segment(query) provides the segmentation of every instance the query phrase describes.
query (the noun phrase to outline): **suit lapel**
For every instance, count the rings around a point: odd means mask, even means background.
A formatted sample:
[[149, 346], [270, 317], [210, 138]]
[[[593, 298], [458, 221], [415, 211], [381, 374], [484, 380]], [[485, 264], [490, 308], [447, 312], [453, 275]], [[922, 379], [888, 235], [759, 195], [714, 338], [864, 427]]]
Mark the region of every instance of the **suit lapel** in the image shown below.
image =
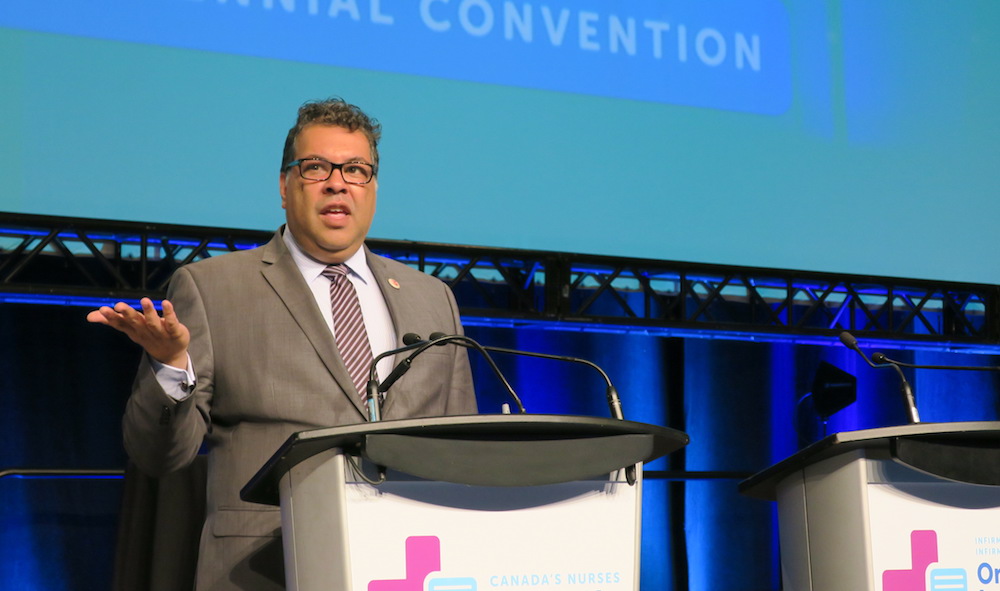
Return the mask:
[[[407, 286], [391, 275], [384, 259], [374, 254], [365, 246], [366, 257], [368, 265], [383, 296], [393, 323], [396, 335], [403, 335], [409, 332], [416, 332], [417, 327], [413, 326], [411, 319], [417, 318], [417, 312], [412, 306], [414, 293], [407, 293]], [[396, 397], [389, 395], [382, 410], [383, 416], [391, 407]], [[401, 336], [397, 336], [397, 347], [402, 347]], [[401, 355], [396, 355], [393, 360], [394, 364], [398, 362]], [[429, 335], [421, 335], [424, 339]]]
[[326, 368], [339, 385], [343, 393], [363, 416], [367, 417], [367, 412], [358, 396], [349, 394], [354, 391], [353, 383], [337, 349], [332, 335], [322, 315], [316, 307], [316, 301], [284, 243], [279, 229], [274, 238], [264, 247], [262, 258], [262, 275], [279, 297], [297, 324], [315, 349]]

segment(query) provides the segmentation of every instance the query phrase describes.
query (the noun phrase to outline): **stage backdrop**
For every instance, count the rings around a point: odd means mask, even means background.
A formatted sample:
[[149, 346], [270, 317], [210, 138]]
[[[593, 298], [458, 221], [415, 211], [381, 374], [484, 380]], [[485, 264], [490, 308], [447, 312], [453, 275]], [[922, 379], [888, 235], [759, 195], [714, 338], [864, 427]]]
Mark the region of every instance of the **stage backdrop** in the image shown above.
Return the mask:
[[[620, 392], [626, 418], [678, 428], [691, 435], [690, 446], [647, 467], [651, 470], [748, 473], [765, 468], [822, 435], [823, 426], [813, 414], [798, 414], [807, 406], [812, 380], [822, 360], [858, 376], [858, 402], [834, 416], [826, 427], [829, 432], [902, 424], [906, 419], [894, 371], [870, 369], [856, 354], [839, 346], [656, 337], [640, 334], [582, 333], [536, 329], [470, 327], [469, 334], [483, 343], [587, 358], [603, 366]], [[124, 336], [84, 321], [85, 309], [68, 306], [0, 304], [0, 390], [5, 409], [0, 415], [0, 467], [113, 469], [125, 466], [120, 421], [139, 352]], [[643, 484], [642, 591], [682, 591], [775, 590], [781, 587], [773, 504], [739, 496], [736, 478], [676, 480], [651, 479]], [[122, 481], [90, 478], [26, 478], [0, 477], [0, 545], [7, 550], [0, 557], [0, 588], [77, 591], [110, 588]], [[608, 416], [602, 378], [587, 367], [531, 359], [497, 358], [530, 412]], [[998, 420], [996, 374], [946, 371], [909, 372], [924, 421]], [[471, 356], [481, 411], [498, 412], [507, 395], [482, 359]], [[998, 364], [995, 358], [977, 355], [883, 350], [890, 357], [928, 364]]]
[[[301, 102], [337, 94], [364, 107], [385, 124], [375, 237], [1000, 284], [1000, 269], [982, 254], [994, 252], [1000, 88], [1000, 4], [973, 0], [815, 0], [548, 0], [3, 0], [0, 4], [0, 178], [0, 211], [264, 229], [282, 222], [276, 185], [281, 145]], [[653, 469], [756, 471], [787, 455], [823, 427], [798, 417], [820, 360], [859, 375], [858, 403], [832, 418], [829, 432], [903, 422], [894, 373], [869, 369], [843, 347], [654, 337], [646, 335], [471, 327], [469, 333], [486, 343], [588, 357], [604, 365], [620, 389], [628, 418], [673, 426], [691, 434], [691, 446]], [[138, 352], [119, 336], [85, 324], [78, 308], [4, 304], [0, 309], [0, 396], [0, 466], [115, 468], [124, 465], [119, 420]], [[772, 505], [738, 497], [735, 479], [646, 483], [643, 590], [779, 589]], [[2, 478], [0, 482], [0, 582], [13, 588], [104, 589], [110, 578], [119, 488], [115, 481]], [[508, 368], [532, 412], [604, 413], [602, 385], [592, 374], [526, 362]], [[996, 383], [993, 375], [911, 372], [924, 420], [997, 419]], [[889, 356], [929, 363], [996, 363], [986, 357], [887, 350]], [[475, 374], [484, 408], [495, 408], [504, 397], [478, 360]]]

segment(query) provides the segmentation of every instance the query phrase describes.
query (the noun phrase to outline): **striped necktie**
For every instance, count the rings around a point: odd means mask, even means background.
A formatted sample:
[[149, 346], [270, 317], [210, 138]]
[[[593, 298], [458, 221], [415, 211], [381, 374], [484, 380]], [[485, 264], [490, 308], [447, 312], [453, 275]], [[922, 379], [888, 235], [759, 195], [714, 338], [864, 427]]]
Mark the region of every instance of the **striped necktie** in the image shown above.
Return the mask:
[[322, 274], [331, 281], [330, 290], [335, 339], [337, 347], [359, 395], [365, 399], [369, 368], [373, 357], [357, 293], [347, 274], [349, 270], [345, 264], [334, 264], [326, 267]]

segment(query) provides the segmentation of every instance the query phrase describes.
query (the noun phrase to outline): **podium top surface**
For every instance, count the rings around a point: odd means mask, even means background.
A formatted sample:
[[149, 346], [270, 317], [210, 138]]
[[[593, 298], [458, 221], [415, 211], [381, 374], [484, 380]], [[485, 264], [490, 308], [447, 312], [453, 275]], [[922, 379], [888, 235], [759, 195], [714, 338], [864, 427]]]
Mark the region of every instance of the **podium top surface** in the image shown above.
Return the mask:
[[[428, 468], [436, 479], [463, 484], [488, 484], [500, 474], [506, 481], [503, 485], [516, 486], [538, 484], [536, 474], [548, 471], [573, 476], [573, 470], [564, 471], [563, 466], [584, 465], [585, 469], [613, 464], [609, 471], [639, 462], [649, 462], [687, 445], [689, 438], [685, 433], [665, 427], [617, 419], [579, 416], [518, 414], [514, 415], [476, 415], [423, 418], [364, 423], [297, 432], [288, 438], [241, 491], [241, 499], [250, 502], [278, 505], [278, 484], [284, 474], [298, 463], [326, 450], [336, 448], [364, 457], [377, 452], [380, 457], [369, 459], [389, 468], [424, 477], [411, 469], [417, 463]], [[415, 460], [420, 448], [433, 445], [433, 455], [425, 453]]]
[[916, 441], [978, 444], [1000, 449], [1000, 422], [994, 421], [984, 422], [922, 423], [836, 433], [812, 444], [783, 460], [755, 474], [739, 484], [739, 491], [748, 496], [764, 500], [775, 500], [779, 483], [788, 476], [814, 463], [858, 449], [893, 449], [900, 441], [911, 440]]

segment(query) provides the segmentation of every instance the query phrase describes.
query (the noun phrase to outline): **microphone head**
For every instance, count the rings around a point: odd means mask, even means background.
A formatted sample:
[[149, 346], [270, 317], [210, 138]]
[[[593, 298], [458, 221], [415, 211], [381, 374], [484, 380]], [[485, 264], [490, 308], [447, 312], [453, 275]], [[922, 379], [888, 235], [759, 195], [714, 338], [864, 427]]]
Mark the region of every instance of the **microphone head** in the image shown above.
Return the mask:
[[422, 338], [420, 335], [413, 333], [407, 333], [403, 335], [402, 340], [403, 344], [407, 346], [416, 344], [424, 340]]
[[436, 340], [443, 337], [447, 336], [449, 336], [442, 332], [435, 332], [430, 334], [429, 339], [430, 340]]
[[886, 357], [883, 353], [879, 352], [875, 352], [870, 356], [875, 363], [882, 364], [889, 363]]
[[856, 338], [850, 333], [846, 331], [842, 331], [839, 336], [840, 341], [847, 347], [851, 349], [858, 349], [858, 342]]

